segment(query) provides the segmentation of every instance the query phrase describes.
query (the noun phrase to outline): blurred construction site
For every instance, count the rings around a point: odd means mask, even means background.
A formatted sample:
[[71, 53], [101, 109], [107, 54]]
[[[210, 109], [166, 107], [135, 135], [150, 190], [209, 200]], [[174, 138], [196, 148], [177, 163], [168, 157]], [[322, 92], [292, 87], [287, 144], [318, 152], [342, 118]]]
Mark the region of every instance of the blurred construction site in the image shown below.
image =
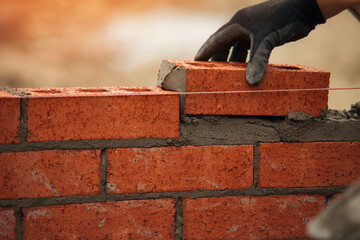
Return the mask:
[[[81, 0], [77, 1], [65, 0], [34, 0], [30, 1], [10, 0], [1, 0], [0, 13], [0, 87], [8, 86], [16, 88], [33, 87], [88, 87], [121, 86], [152, 86], [156, 84], [157, 72], [162, 59], [178, 59], [191, 60], [204, 41], [233, 15], [239, 9], [262, 1], [236, 0], [219, 1], [211, 0], [134, 0], [130, 1], [120, 0]], [[300, 64], [331, 72], [331, 87], [360, 87], [360, 38], [359, 23], [349, 12], [345, 11], [319, 27], [306, 38], [275, 49], [270, 59], [272, 63]], [[333, 109], [350, 109], [350, 104], [360, 101], [360, 90], [330, 91], [329, 107]]]

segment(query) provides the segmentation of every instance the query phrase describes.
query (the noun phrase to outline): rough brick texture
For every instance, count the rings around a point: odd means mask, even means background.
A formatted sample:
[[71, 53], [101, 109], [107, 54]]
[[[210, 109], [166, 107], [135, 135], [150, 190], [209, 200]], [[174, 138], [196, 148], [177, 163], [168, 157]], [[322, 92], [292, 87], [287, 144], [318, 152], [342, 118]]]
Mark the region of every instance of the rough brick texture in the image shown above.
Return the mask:
[[164, 138], [175, 138], [179, 136], [179, 97], [176, 95], [166, 95], [166, 91], [153, 87], [146, 88], [110, 88], [103, 92], [96, 92], [95, 89], [78, 89], [77, 91], [69, 89], [52, 89], [47, 92], [38, 90], [26, 90], [32, 94], [29, 98], [28, 103], [28, 142], [56, 141], [89, 139]]
[[14, 212], [15, 208], [0, 208], [0, 238], [1, 240], [5, 240], [16, 239], [16, 218], [14, 214]]
[[40, 207], [24, 209], [24, 239], [173, 239], [174, 219], [174, 202], [171, 198], [161, 200], [152, 200], [130, 201], [111, 203], [99, 203], [75, 205]]
[[189, 114], [230, 115], [251, 115], [274, 116], [286, 116], [292, 112], [302, 112], [310, 114], [314, 116], [319, 116], [322, 109], [326, 109], [327, 99], [323, 91], [308, 91], [304, 92], [272, 92], [250, 93], [234, 93], [218, 94], [196, 95], [191, 95], [186, 97], [186, 102], [185, 113]]
[[0, 144], [19, 144], [19, 137], [20, 111], [20, 98], [14, 96], [4, 91], [0, 90]]
[[[245, 80], [245, 73], [247, 65], [243, 63], [207, 62], [177, 61], [175, 60], [166, 60], [175, 66], [186, 68], [186, 75], [183, 79], [186, 83], [186, 92], [236, 91], [253, 90], [274, 90], [295, 89], [326, 88], [329, 84], [330, 73], [320, 71], [307, 67], [296, 65], [281, 65], [269, 64], [266, 75], [261, 83], [257, 86], [250, 86]], [[328, 91], [297, 91], [275, 92], [231, 93], [190, 95], [186, 96], [184, 113], [188, 114], [239, 115], [286, 116], [291, 112], [304, 112], [315, 116], [319, 116], [322, 109], [327, 109]]]
[[321, 210], [325, 202], [325, 197], [318, 195], [288, 195], [284, 196], [272, 196], [256, 197], [252, 196], [196, 199], [184, 199], [184, 239], [257, 239], [285, 239], [306, 238], [305, 229], [306, 223]]
[[252, 161], [253, 155], [253, 146], [184, 146], [182, 147], [142, 148], [116, 149], [108, 150], [108, 192], [117, 194], [124, 193], [158, 192], [175, 191], [207, 190], [224, 189], [237, 189], [248, 188], [252, 185], [253, 175]]
[[314, 187], [341, 186], [353, 184], [360, 178], [360, 142], [313, 142], [309, 143], [265, 143], [260, 145], [259, 150], [260, 154], [259, 183], [259, 187]]
[[52, 197], [76, 195], [90, 195], [99, 194], [100, 190], [100, 150], [85, 150], [81, 151], [78, 150], [74, 151], [44, 151], [24, 152], [0, 153], [0, 160], [1, 164], [0, 169], [0, 199], [36, 198], [39, 197]]
[[[200, 95], [187, 95], [185, 100], [179, 93], [165, 91], [155, 87], [115, 87], [111, 88], [69, 88], [0, 90], [0, 239], [232, 239], [309, 239], [304, 230], [306, 223], [324, 207], [326, 198], [341, 192], [360, 178], [360, 146], [358, 120], [354, 117], [333, 120], [332, 115], [325, 118], [310, 118], [302, 114], [294, 114], [288, 118], [209, 116], [179, 115], [185, 104], [185, 113], [232, 115], [286, 115], [290, 112], [300, 111], [318, 115], [321, 109], [326, 107], [327, 91], [289, 91]], [[172, 76], [168, 82], [188, 92], [208, 91], [275, 90], [313, 88], [327, 87], [329, 74], [300, 66], [271, 65], [263, 82], [254, 88], [245, 82], [245, 64], [175, 61], [173, 65], [165, 63], [163, 68]], [[179, 76], [188, 83], [176, 85]]]

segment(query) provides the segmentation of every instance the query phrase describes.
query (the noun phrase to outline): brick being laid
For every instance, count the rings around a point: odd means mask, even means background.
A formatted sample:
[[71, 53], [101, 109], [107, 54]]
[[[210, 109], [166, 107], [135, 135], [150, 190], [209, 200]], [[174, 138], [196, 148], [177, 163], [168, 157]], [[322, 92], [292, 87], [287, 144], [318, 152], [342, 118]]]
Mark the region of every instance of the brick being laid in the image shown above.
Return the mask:
[[126, 139], [149, 138], [177, 138], [179, 135], [179, 97], [175, 94], [167, 94], [168, 92], [155, 87], [114, 87], [112, 88], [84, 88], [80, 89], [72, 88], [42, 89], [23, 89], [29, 94], [27, 104], [27, 140], [30, 142], [36, 142], [97, 139]]
[[[291, 65], [269, 64], [263, 81], [258, 86], [252, 86], [247, 83], [245, 79], [245, 75], [247, 64], [243, 63], [227, 62], [205, 62], [170, 60], [164, 60], [159, 71], [158, 84], [163, 89], [190, 93], [184, 97], [181, 105], [185, 114], [204, 115], [248, 115], [271, 116], [286, 116], [292, 112], [302, 112], [316, 116], [320, 115], [321, 110], [327, 109], [328, 94], [328, 90], [323, 90], [329, 86], [329, 81], [330, 73], [299, 65]], [[201, 94], [190, 94], [193, 92], [206, 92]], [[307, 89], [324, 89], [322, 90], [305, 90]], [[230, 91], [242, 91], [236, 93]]]

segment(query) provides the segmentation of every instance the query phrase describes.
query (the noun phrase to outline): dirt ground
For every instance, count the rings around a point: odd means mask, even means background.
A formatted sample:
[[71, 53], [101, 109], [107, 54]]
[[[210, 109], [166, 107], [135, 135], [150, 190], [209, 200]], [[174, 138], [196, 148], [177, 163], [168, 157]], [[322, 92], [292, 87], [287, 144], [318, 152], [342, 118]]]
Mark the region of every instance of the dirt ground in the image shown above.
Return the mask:
[[[153, 1], [138, 0], [128, 1], [119, 1], [86, 0], [75, 2], [68, 0], [47, 1], [39, 0], [28, 2], [8, 0], [2, 0], [0, 11], [0, 86], [19, 87], [86, 87], [123, 86], [148, 86], [155, 85], [159, 66], [162, 59], [192, 59], [203, 42], [239, 9], [261, 1], [247, 1], [229, 0], [225, 3], [213, 0], [181, 1], [157, 0]], [[305, 39], [275, 49], [269, 61], [275, 63], [300, 64], [331, 72], [331, 87], [360, 87], [360, 70], [359, 23], [349, 12], [343, 12], [315, 30]], [[330, 91], [329, 107], [333, 109], [350, 109], [350, 104], [360, 101], [360, 90]]]

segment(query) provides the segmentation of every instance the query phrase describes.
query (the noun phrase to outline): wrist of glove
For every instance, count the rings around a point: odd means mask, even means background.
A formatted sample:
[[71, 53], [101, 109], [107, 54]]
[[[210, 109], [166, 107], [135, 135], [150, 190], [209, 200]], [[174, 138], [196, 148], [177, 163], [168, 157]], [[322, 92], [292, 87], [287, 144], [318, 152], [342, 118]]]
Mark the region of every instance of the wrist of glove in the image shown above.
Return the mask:
[[[248, 49], [250, 49], [249, 63], [246, 73], [246, 79], [249, 84], [256, 85], [261, 82], [265, 74], [268, 61], [271, 51], [276, 47], [291, 41], [295, 41], [305, 37], [314, 29], [317, 24], [325, 23], [325, 20], [318, 5], [316, 0], [270, 0], [265, 2], [245, 8], [239, 11], [223, 26], [208, 39], [200, 49], [195, 58], [198, 61], [206, 61], [211, 58], [214, 61], [233, 61], [244, 62], [246, 61]], [[231, 56], [229, 57], [230, 48], [233, 47]]]

